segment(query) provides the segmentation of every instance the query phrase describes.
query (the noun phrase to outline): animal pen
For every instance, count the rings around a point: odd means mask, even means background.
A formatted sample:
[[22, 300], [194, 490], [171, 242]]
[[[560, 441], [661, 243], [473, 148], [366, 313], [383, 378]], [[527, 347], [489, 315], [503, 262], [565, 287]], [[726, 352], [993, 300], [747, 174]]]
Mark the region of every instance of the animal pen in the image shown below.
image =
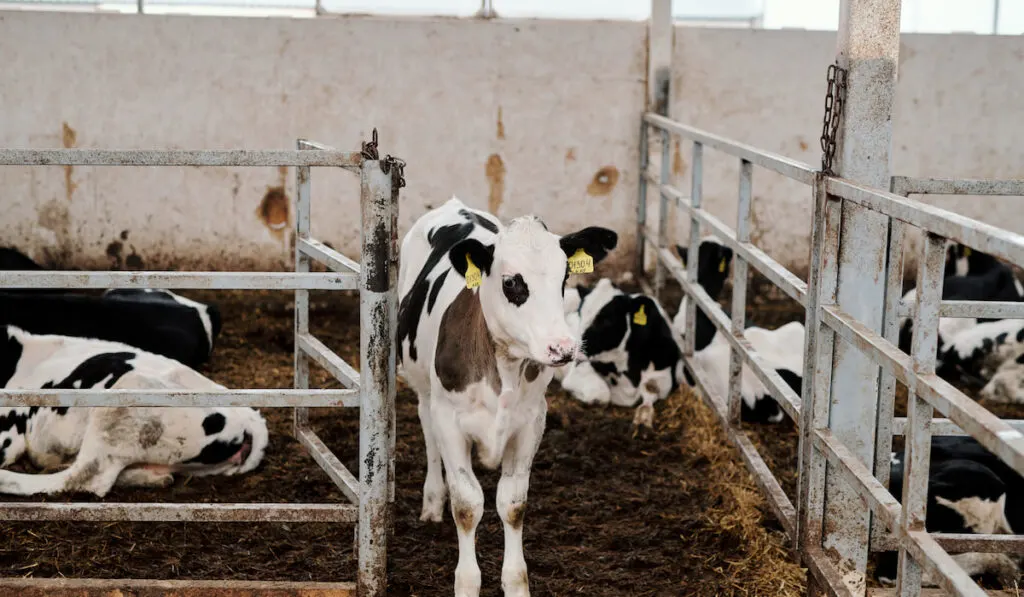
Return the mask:
[[[931, 435], [969, 434], [1018, 472], [1024, 472], [1024, 436], [1020, 422], [1001, 420], [934, 374], [939, 317], [1024, 317], [1024, 303], [941, 301], [945, 240], [950, 239], [1024, 267], [1024, 237], [909, 198], [913, 195], [1024, 195], [1024, 180], [942, 180], [891, 176], [891, 113], [899, 53], [899, 0], [842, 0], [836, 64], [828, 70], [821, 167], [809, 165], [671, 119], [668, 115], [673, 37], [672, 0], [653, 0], [648, 43], [648, 109], [640, 121], [640, 175], [637, 209], [637, 270], [643, 271], [645, 249], [655, 254], [654, 291], [659, 292], [670, 275], [689, 297], [684, 354], [693, 356], [696, 309], [702, 309], [732, 346], [728, 396], [701, 392], [746, 464], [810, 574], [811, 591], [839, 595], [864, 595], [869, 552], [900, 550], [899, 593], [918, 594], [923, 570], [932, 571], [947, 591], [959, 595], [984, 595], [948, 554], [966, 551], [1005, 551], [1024, 555], [1024, 540], [1018, 536], [931, 534], [924, 526]], [[142, 288], [267, 289], [295, 291], [294, 389], [210, 392], [90, 390], [0, 391], [0, 401], [7, 406], [257, 406], [294, 408], [294, 434], [352, 504], [7, 503], [0, 505], [0, 517], [7, 520], [357, 522], [358, 586], [347, 583], [286, 583], [290, 589], [368, 596], [385, 595], [387, 538], [393, 486], [398, 193], [402, 183], [401, 162], [378, 156], [375, 139], [360, 151], [344, 152], [300, 139], [297, 149], [276, 151], [0, 150], [0, 166], [296, 166], [295, 272], [0, 272], [0, 288]], [[751, 243], [754, 166], [805, 184], [814, 209], [807, 283]], [[798, 396], [752, 348], [743, 333], [750, 266], [805, 309], [806, 333], [802, 396]], [[740, 422], [740, 373], [744, 364], [763, 382], [800, 430], [799, 492], [795, 504], [786, 495]], [[310, 236], [311, 169], [330, 166], [360, 173], [363, 250], [358, 264]], [[669, 250], [669, 205], [687, 212], [691, 248], [708, 232], [735, 252], [731, 318], [697, 284], [697, 259], [683, 266]], [[360, 371], [355, 370], [310, 333], [308, 290], [360, 291]], [[308, 407], [360, 407], [359, 476], [348, 470], [308, 426]], [[739, 161], [737, 222], [733, 228], [702, 207], [704, 150], [721, 152]], [[35, 589], [96, 590], [115, 586], [187, 591], [231, 589], [232, 583], [187, 581], [134, 581], [128, 585], [86, 580], [0, 579], [0, 592]], [[923, 233], [917, 257], [917, 302], [904, 305], [901, 298], [907, 232]], [[690, 192], [669, 185], [672, 140], [692, 143]], [[906, 436], [906, 471], [902, 505], [887, 490], [893, 436]], [[310, 359], [328, 371], [346, 389], [308, 390]], [[916, 315], [911, 356], [896, 348], [899, 317]], [[910, 390], [908, 417], [893, 416], [897, 381]], [[285, 583], [245, 583], [244, 591], [280, 591]], [[646, 199], [651, 186], [657, 191], [659, 210], [649, 219]], [[705, 388], [708, 374], [687, 361], [694, 378]], [[661, 142], [660, 161], [651, 159], [650, 144]], [[327, 267], [328, 273], [310, 272], [313, 261]], [[655, 160], [660, 173], [648, 171]]]
[[[924, 529], [931, 435], [970, 435], [1019, 473], [1024, 473], [1024, 421], [1003, 421], [935, 374], [939, 317], [1024, 318], [1024, 303], [941, 300], [947, 238], [1020, 266], [1024, 265], [1024, 237], [912, 199], [908, 195], [1024, 195], [1024, 180], [922, 179], [890, 175], [891, 113], [899, 54], [899, 0], [842, 0], [836, 63], [828, 68], [820, 169], [675, 121], [666, 116], [671, 75], [671, 0], [654, 0], [650, 32], [649, 111], [642, 118], [637, 238], [638, 268], [642, 272], [646, 246], [655, 253], [654, 293], [661, 293], [667, 273], [677, 280], [688, 298], [684, 355], [694, 355], [696, 307], [702, 309], [732, 346], [727, 397], [707, 392], [708, 375], [687, 358], [686, 365], [761, 489], [809, 572], [810, 594], [864, 595], [868, 552], [899, 550], [898, 594], [918, 595], [924, 570], [933, 573], [944, 590], [960, 596], [985, 594], [948, 554], [970, 551], [1024, 553], [1024, 536], [933, 534]], [[750, 242], [754, 165], [807, 185], [813, 202], [810, 271], [807, 284]], [[749, 266], [806, 309], [806, 328], [802, 396], [797, 396], [744, 338]], [[793, 505], [739, 423], [741, 370], [748, 366], [800, 430], [798, 501]], [[697, 283], [697, 258], [684, 267], [670, 251], [667, 224], [670, 202], [685, 211], [690, 221], [690, 247], [696, 247], [704, 230], [732, 249], [735, 257], [731, 319]], [[735, 230], [702, 208], [704, 149], [722, 152], [739, 160], [737, 220]], [[674, 137], [693, 143], [690, 196], [669, 185], [671, 142]], [[923, 234], [917, 257], [917, 301], [911, 305], [901, 301], [906, 234], [914, 228]], [[893, 435], [907, 438], [902, 505], [887, 489]], [[911, 356], [896, 348], [900, 316], [915, 316]], [[896, 381], [909, 388], [908, 417], [893, 418]], [[658, 190], [657, 229], [648, 226], [646, 199], [649, 185]], [[660, 175], [648, 171], [650, 140], [660, 140]]]
[[[386, 552], [394, 478], [394, 438], [395, 360], [398, 198], [405, 164], [392, 156], [378, 157], [376, 129], [361, 151], [345, 151], [300, 139], [295, 150], [50, 150], [0, 150], [0, 166], [144, 166], [297, 167], [295, 272], [0, 272], [0, 288], [100, 289], [119, 288], [295, 290], [294, 389], [206, 391], [147, 390], [3, 390], [0, 396], [6, 406], [293, 407], [294, 435], [351, 504], [202, 503], [9, 503], [0, 505], [0, 519], [15, 520], [258, 522], [326, 522], [357, 523], [358, 578], [356, 583], [323, 583], [148, 581], [129, 583], [84, 579], [0, 579], [0, 593], [62, 590], [66, 595], [90, 591], [106, 594], [106, 590], [230, 592], [316, 591], [320, 594], [378, 596], [386, 593]], [[356, 262], [310, 236], [311, 169], [315, 167], [342, 168], [359, 174], [362, 229], [361, 260]], [[357, 290], [360, 294], [360, 368], [358, 372], [309, 332], [309, 290]], [[358, 478], [334, 455], [308, 425], [308, 408], [349, 407], [360, 408]], [[322, 367], [341, 383], [344, 389], [308, 389], [310, 359]], [[309, 272], [313, 260], [327, 268], [327, 273]]]

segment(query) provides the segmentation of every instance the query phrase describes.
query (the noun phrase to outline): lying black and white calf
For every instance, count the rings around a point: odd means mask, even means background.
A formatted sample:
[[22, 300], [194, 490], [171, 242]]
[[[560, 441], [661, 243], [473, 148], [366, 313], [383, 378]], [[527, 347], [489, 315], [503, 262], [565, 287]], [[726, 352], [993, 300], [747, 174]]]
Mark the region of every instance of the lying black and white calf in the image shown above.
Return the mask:
[[[794, 321], [772, 330], [749, 325], [744, 331], [745, 336], [760, 355], [799, 396], [802, 388], [804, 324]], [[694, 363], [702, 368], [709, 376], [709, 389], [724, 399], [728, 394], [730, 344], [699, 307], [696, 311], [696, 329]], [[753, 422], [780, 422], [785, 414], [765, 386], [745, 364], [741, 374], [741, 418]], [[712, 299], [717, 301], [728, 275], [733, 251], [706, 237], [701, 243], [698, 255], [698, 280]], [[689, 297], [684, 297], [673, 323], [679, 334], [685, 334], [685, 309]], [[686, 382], [692, 386], [696, 383], [685, 370]], [[684, 248], [676, 247], [685, 260]]]
[[[57, 473], [23, 474], [0, 469], [0, 493], [24, 495], [77, 491], [103, 496], [116, 484], [130, 486], [166, 486], [172, 482], [174, 472], [195, 475], [233, 475], [252, 471], [260, 463], [268, 443], [268, 427], [259, 412], [250, 408], [133, 407], [71, 408], [16, 407], [0, 409], [0, 463], [6, 468], [24, 455], [38, 468], [49, 469], [71, 462], [69, 467]], [[220, 390], [225, 388], [174, 360], [118, 343], [63, 336], [31, 334], [10, 326], [0, 326], [0, 386], [9, 389], [153, 389]]]
[[[929, 474], [926, 528], [929, 532], [944, 533], [996, 534], [1013, 534], [1024, 527], [1024, 480], [971, 437], [938, 436], [933, 438]], [[996, 575], [1006, 587], [1013, 587], [1019, 575], [1019, 561], [1006, 554], [963, 553], [952, 557], [971, 577], [989, 573]], [[876, 576], [881, 583], [890, 584], [896, 582], [897, 554], [893, 552], [880, 553]], [[889, 488], [894, 497], [901, 501], [905, 454], [893, 452]], [[937, 581], [926, 573], [922, 584], [933, 587]]]
[[1024, 343], [1024, 320], [1016, 319], [1005, 319], [979, 323], [960, 331], [949, 341], [940, 348], [936, 368], [937, 374], [944, 379], [982, 386], [987, 384], [992, 373], [1001, 366], [1003, 361], [1015, 347]]
[[633, 424], [648, 426], [653, 425], [654, 403], [675, 391], [683, 373], [681, 346], [665, 312], [655, 299], [644, 294], [628, 294], [615, 287], [609, 279], [603, 278], [591, 289], [582, 286], [566, 290], [565, 301], [569, 325], [581, 332], [584, 361], [556, 369], [556, 377], [573, 396], [585, 403], [610, 403], [621, 406], [634, 406], [640, 401]]

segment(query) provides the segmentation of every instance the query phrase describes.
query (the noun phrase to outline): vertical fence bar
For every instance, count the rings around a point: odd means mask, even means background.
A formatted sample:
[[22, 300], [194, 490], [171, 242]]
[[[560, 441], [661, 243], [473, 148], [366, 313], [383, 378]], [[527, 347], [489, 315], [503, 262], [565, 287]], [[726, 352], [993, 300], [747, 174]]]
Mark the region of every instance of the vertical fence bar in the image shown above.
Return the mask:
[[648, 197], [647, 172], [649, 165], [649, 155], [648, 126], [641, 115], [640, 124], [639, 169], [637, 215], [636, 244], [636, 254], [635, 275], [638, 280], [643, 278], [645, 269], [645, 254], [646, 245], [645, 238], [647, 214], [647, 201]]
[[361, 497], [359, 505], [359, 545], [358, 594], [362, 597], [383, 597], [386, 593], [386, 544], [390, 526], [389, 479], [392, 462], [390, 431], [396, 389], [395, 380], [396, 355], [394, 351], [397, 268], [397, 211], [398, 188], [393, 182], [392, 175], [382, 172], [380, 160], [365, 160], [361, 169], [362, 241], [360, 279], [360, 346], [361, 396], [359, 450]]
[[[741, 159], [740, 164], [736, 238], [738, 242], [747, 243], [750, 237], [752, 190], [752, 163]], [[742, 333], [745, 327], [745, 321], [748, 274], [748, 263], [738, 254], [734, 257], [733, 272], [732, 303], [731, 315], [732, 329], [734, 333]], [[730, 421], [740, 423], [741, 408], [742, 372], [743, 359], [739, 351], [732, 347], [730, 355], [729, 398], [728, 404]]]
[[835, 333], [822, 322], [821, 307], [836, 303], [839, 242], [842, 215], [841, 202], [830, 198], [825, 191], [823, 175], [817, 175], [813, 184], [814, 211], [811, 235], [811, 255], [805, 318], [806, 339], [805, 343], [799, 450], [798, 510], [796, 540], [801, 555], [810, 547], [819, 548], [822, 539], [826, 464], [826, 457], [814, 448], [814, 430], [828, 426], [831, 380]]
[[[883, 337], [894, 345], [898, 344], [900, 318], [897, 309], [902, 296], [905, 230], [905, 225], [898, 220], [889, 218], [888, 251], [883, 329]], [[892, 374], [883, 371], [880, 383], [875, 455], [874, 474], [887, 488], [890, 473], [891, 463], [890, 458], [892, 447], [892, 425], [894, 414], [896, 379]], [[881, 539], [886, 533], [885, 525], [872, 524], [871, 541], [875, 542]], [[900, 194], [900, 189], [892, 188], [892, 192]]]
[[[940, 236], [926, 232], [918, 265], [917, 303], [915, 322], [913, 328], [913, 367], [917, 374], [932, 374], [935, 367], [938, 337], [939, 307], [941, 299], [946, 254], [945, 240]], [[931, 439], [930, 424], [933, 414], [933, 407], [918, 396], [915, 388], [910, 388], [907, 418], [901, 519], [900, 523], [903, 531], [919, 531], [925, 529]], [[904, 597], [912, 597], [920, 594], [922, 569], [901, 544], [899, 552], [898, 593]]]
[[[669, 196], [663, 191], [659, 190], [658, 235], [657, 244], [660, 250], [666, 248], [668, 241], [668, 216]], [[663, 186], [670, 184], [671, 135], [666, 131], [662, 131], [661, 138], [661, 163], [660, 181]], [[655, 259], [655, 277], [654, 288], [655, 298], [660, 302], [665, 280], [665, 269], [660, 259]]]
[[[703, 143], [694, 142], [692, 152], [691, 193], [690, 203], [693, 208], [697, 209], [701, 208], [703, 189]], [[692, 284], [697, 284], [697, 277], [699, 261], [699, 249], [701, 235], [700, 222], [695, 216], [691, 216], [690, 223], [690, 237], [687, 262], [687, 280]], [[696, 321], [696, 301], [687, 298], [686, 303], [684, 354], [691, 357], [695, 352]]]
[[[838, 175], [873, 188], [889, 188], [890, 181], [892, 112], [899, 46], [900, 0], [842, 0], [837, 45], [837, 61], [847, 70], [845, 99], [837, 136], [838, 142], [834, 165]], [[843, 202], [843, 223], [839, 248], [837, 305], [870, 330], [881, 335], [884, 309], [888, 218], [850, 202]], [[869, 356], [847, 342], [835, 342], [829, 422], [830, 431], [867, 467], [873, 467], [879, 394], [880, 368]], [[833, 554], [844, 580], [853, 591], [862, 591], [868, 560], [870, 509], [841, 477], [827, 470], [824, 551]]]
[[[303, 273], [310, 271], [310, 258], [299, 251], [299, 239], [310, 239], [311, 205], [310, 167], [296, 167], [296, 192], [295, 271]], [[295, 336], [294, 359], [294, 387], [298, 389], [309, 389], [309, 360], [299, 347], [298, 336], [309, 333], [309, 294], [307, 290], [295, 290], [294, 329]], [[296, 432], [301, 428], [308, 426], [308, 408], [295, 408], [293, 416], [294, 427]], [[303, 149], [300, 142], [298, 148]]]

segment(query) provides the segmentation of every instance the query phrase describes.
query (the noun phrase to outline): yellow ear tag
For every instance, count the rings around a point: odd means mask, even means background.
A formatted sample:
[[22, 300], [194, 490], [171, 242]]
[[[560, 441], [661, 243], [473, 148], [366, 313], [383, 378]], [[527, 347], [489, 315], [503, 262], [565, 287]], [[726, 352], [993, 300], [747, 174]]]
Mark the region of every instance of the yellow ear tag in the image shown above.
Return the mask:
[[594, 270], [594, 262], [592, 257], [586, 253], [584, 249], [580, 248], [568, 260], [569, 271], [573, 274], [581, 274], [592, 273]]
[[645, 326], [647, 323], [647, 317], [645, 313], [645, 306], [641, 305], [638, 311], [634, 314], [633, 319], [633, 323], [640, 326]]
[[467, 266], [465, 274], [466, 286], [469, 290], [480, 286], [482, 279], [482, 275], [480, 270], [472, 261], [468, 253], [466, 255]]
[[964, 257], [970, 257], [972, 251], [971, 250], [969, 247], [964, 247], [963, 253]]
[[724, 273], [727, 265], [726, 259], [722, 259], [720, 262], [719, 267], [718, 269], [719, 273]]

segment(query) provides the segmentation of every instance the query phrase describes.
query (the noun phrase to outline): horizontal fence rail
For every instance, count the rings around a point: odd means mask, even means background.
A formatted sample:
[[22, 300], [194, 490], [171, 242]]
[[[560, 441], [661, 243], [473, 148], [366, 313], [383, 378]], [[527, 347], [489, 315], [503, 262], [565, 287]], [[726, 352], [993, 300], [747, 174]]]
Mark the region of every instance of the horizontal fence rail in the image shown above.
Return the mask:
[[99, 149], [0, 149], [0, 166], [139, 166], [208, 166], [231, 167], [267, 167], [296, 166], [339, 167], [358, 171], [363, 161], [361, 153], [331, 150], [312, 151], [292, 150], [110, 150]]
[[[1003, 421], [935, 374], [934, 341], [938, 317], [1024, 318], [1024, 303], [940, 300], [946, 238], [1018, 265], [1024, 264], [1024, 237], [904, 196], [910, 194], [1024, 195], [1024, 181], [919, 179], [893, 176], [890, 193], [821, 174], [813, 167], [652, 114], [645, 114], [642, 124], [640, 203], [645, 204], [648, 185], [656, 189], [661, 199], [657, 231], [646, 225], [646, 207], [638, 208], [638, 252], [651, 247], [656, 269], [654, 292], [659, 293], [666, 272], [680, 284], [686, 297], [685, 365], [790, 537], [815, 531], [798, 529], [802, 520], [744, 431], [738, 427], [739, 365], [747, 366], [801, 430], [801, 445], [806, 441], [814, 457], [801, 462], [801, 490], [810, 487], [809, 509], [821, 508], [823, 479], [824, 463], [869, 506], [877, 522], [871, 533], [870, 550], [901, 550], [952, 595], [985, 595], [949, 554], [979, 551], [1024, 554], [1024, 536], [928, 533], [907, 523], [922, 510], [922, 479], [927, 479], [928, 451], [920, 449], [935, 435], [970, 435], [1018, 473], [1024, 473], [1024, 421]], [[885, 215], [891, 224], [883, 333], [872, 331], [838, 307], [827, 293], [835, 289], [824, 282], [815, 290], [747, 240], [749, 232], [751, 164], [812, 186], [816, 196], [814, 251], [838, 251], [841, 205], [845, 200]], [[746, 340], [742, 330], [748, 264], [808, 311], [807, 360], [803, 396], [797, 396]], [[816, 360], [818, 354], [832, 353], [835, 337], [868, 355], [880, 370], [877, 458], [870, 469], [830, 431], [827, 416], [832, 374], [820, 366], [831, 367], [832, 360]], [[696, 258], [684, 267], [669, 249], [666, 220], [670, 202], [685, 212], [690, 221], [690, 255], [695, 255], [703, 229], [734, 252], [732, 319], [696, 282]], [[738, 221], [735, 231], [703, 208], [703, 150], [706, 145], [740, 160]], [[729, 343], [732, 360], [727, 396], [716, 395], [706, 373], [691, 360], [696, 309], [700, 309]], [[903, 235], [909, 226], [927, 233], [919, 276], [918, 298], [908, 303], [902, 300]], [[831, 595], [850, 594], [840, 573], [826, 555], [820, 542], [801, 543], [801, 555], [810, 572]], [[690, 197], [669, 184], [665, 161], [672, 135], [693, 142], [693, 161]], [[891, 437], [907, 435], [906, 466], [910, 511], [887, 490]], [[926, 322], [915, 326], [913, 358], [896, 347], [899, 320], [908, 317]], [[662, 175], [648, 171], [648, 127], [661, 131]], [[909, 417], [893, 417], [895, 382], [906, 384], [911, 398]], [[812, 279], [823, 274], [821, 266], [812, 264]], [[811, 515], [808, 524], [824, 524]], [[813, 422], [801, 418], [813, 412]], [[815, 404], [816, 395], [826, 402]]]
[[[385, 167], [376, 157], [376, 129], [372, 141], [359, 152], [339, 151], [322, 144], [300, 139], [295, 150], [250, 151], [246, 150], [114, 150], [68, 149], [42, 150], [0, 149], [0, 165], [43, 166], [68, 165], [118, 166], [295, 166], [297, 171], [296, 272], [156, 272], [0, 271], [0, 289], [109, 289], [118, 288], [290, 290], [295, 292], [295, 389], [186, 390], [182, 389], [106, 389], [100, 390], [0, 389], [0, 404], [5, 406], [144, 407], [293, 407], [295, 437], [350, 502], [341, 504], [290, 504], [0, 503], [0, 520], [25, 520], [233, 522], [327, 522], [357, 524], [359, 569], [356, 586], [359, 596], [380, 597], [385, 594], [387, 511], [393, 498], [394, 466], [394, 359], [377, 359], [369, 370], [358, 371], [309, 332], [309, 290], [359, 290], [363, 306], [373, 303], [373, 311], [361, 310], [361, 362], [367, 362], [367, 354], [386, 354], [394, 340], [395, 284], [369, 285], [365, 272], [382, 273], [386, 282], [391, 264], [395, 262], [398, 183], [401, 179], [401, 161], [388, 157]], [[354, 261], [310, 236], [310, 168], [322, 166], [353, 170], [360, 174], [363, 241], [361, 262]], [[359, 476], [353, 474], [309, 427], [308, 408], [351, 407], [360, 408]], [[310, 360], [328, 371], [345, 389], [309, 389], [308, 377]], [[252, 591], [274, 590], [274, 582], [253, 582]], [[330, 272], [310, 273], [310, 264], [317, 261]], [[295, 583], [298, 587], [317, 590], [313, 583]], [[93, 580], [80, 579], [75, 586], [85, 586]]]

